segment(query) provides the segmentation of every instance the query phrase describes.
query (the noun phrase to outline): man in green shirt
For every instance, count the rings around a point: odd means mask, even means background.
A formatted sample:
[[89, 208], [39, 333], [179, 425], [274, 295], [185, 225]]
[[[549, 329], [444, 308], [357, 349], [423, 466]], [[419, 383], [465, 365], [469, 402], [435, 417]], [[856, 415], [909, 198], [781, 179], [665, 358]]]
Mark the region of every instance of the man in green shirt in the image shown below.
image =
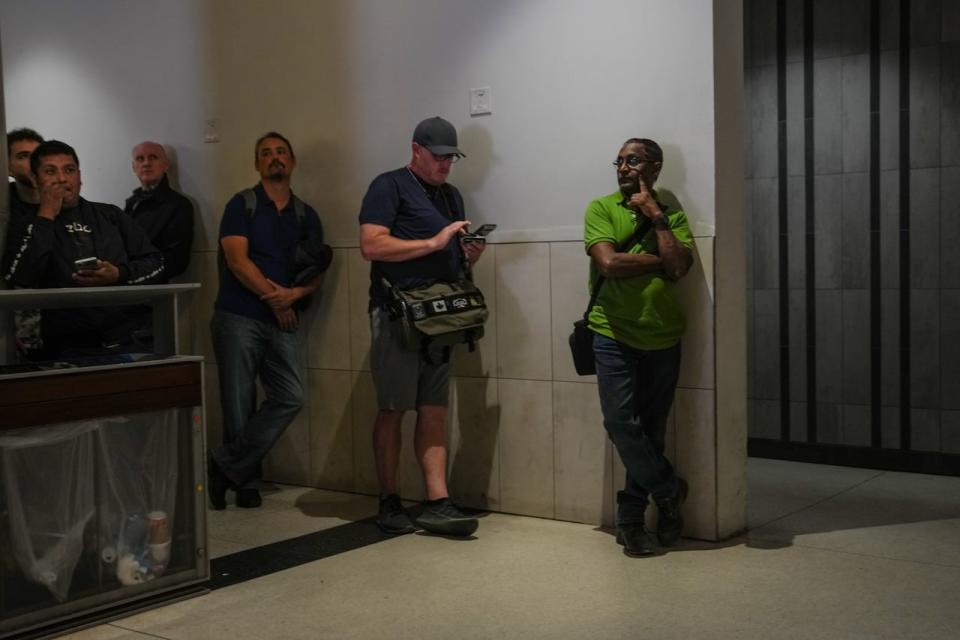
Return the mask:
[[631, 138], [624, 143], [615, 162], [620, 190], [590, 202], [585, 214], [585, 248], [591, 258], [591, 288], [600, 287], [589, 317], [589, 327], [593, 332], [598, 386], [605, 427], [626, 468], [626, 485], [617, 495], [617, 539], [629, 556], [654, 556], [657, 547], [645, 527], [645, 512], [650, 495], [659, 507], [657, 537], [661, 546], [671, 546], [678, 541], [683, 525], [680, 509], [688, 489], [663, 453], [666, 425], [679, 373], [681, 336], [686, 325], [683, 311], [677, 298], [676, 283], [691, 267], [693, 242], [685, 214], [660, 202], [653, 187], [662, 168], [663, 154], [659, 144], [649, 139]]

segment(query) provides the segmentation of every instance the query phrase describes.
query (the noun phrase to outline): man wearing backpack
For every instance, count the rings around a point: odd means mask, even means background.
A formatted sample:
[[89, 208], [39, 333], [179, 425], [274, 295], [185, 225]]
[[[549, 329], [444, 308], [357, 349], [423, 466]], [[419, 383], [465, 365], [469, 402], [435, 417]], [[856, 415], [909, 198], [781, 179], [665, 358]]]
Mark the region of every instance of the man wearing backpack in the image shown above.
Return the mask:
[[[446, 481], [446, 423], [450, 362], [440, 349], [429, 355], [416, 346], [404, 345], [399, 319], [391, 316], [389, 293], [384, 281], [403, 289], [438, 281], [454, 282], [464, 277], [463, 261], [474, 264], [484, 249], [484, 242], [462, 242], [460, 238], [466, 225], [463, 200], [458, 190], [446, 182], [451, 167], [463, 154], [457, 147], [457, 134], [452, 124], [436, 116], [420, 122], [413, 135], [411, 161], [407, 166], [376, 176], [365, 195], [359, 216], [361, 253], [371, 263], [370, 311], [372, 336], [371, 367], [378, 398], [378, 412], [373, 429], [373, 445], [380, 488], [380, 503], [377, 524], [383, 531], [395, 534], [411, 533], [419, 527], [433, 533], [469, 537], [478, 527], [478, 519], [464, 515], [449, 498]], [[427, 498], [421, 514], [413, 522], [406, 513], [398, 495], [398, 466], [401, 444], [401, 423], [405, 411], [417, 410], [415, 453], [423, 474]]]
[[[304, 394], [303, 333], [299, 313], [305, 299], [321, 285], [321, 274], [302, 284], [295, 284], [295, 269], [291, 259], [302, 242], [322, 238], [322, 227], [317, 213], [294, 195], [289, 182], [297, 162], [290, 142], [278, 132], [268, 132], [255, 143], [255, 166], [262, 179], [253, 189], [236, 194], [226, 205], [219, 232], [222, 259], [220, 287], [211, 324], [212, 339], [218, 366], [224, 437], [224, 444], [213, 449], [209, 463], [211, 504], [214, 509], [225, 509], [227, 488], [236, 489], [238, 507], [254, 508], [262, 505], [257, 485], [261, 460], [302, 408]], [[262, 404], [256, 408], [257, 378], [266, 394]]]

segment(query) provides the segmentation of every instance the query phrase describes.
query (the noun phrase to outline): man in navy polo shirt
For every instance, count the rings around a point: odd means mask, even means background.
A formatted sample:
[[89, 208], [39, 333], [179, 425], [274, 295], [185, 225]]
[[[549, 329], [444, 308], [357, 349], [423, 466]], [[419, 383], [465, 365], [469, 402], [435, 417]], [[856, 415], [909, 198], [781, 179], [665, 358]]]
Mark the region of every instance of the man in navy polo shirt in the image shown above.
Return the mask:
[[[296, 160], [291, 144], [283, 135], [271, 131], [260, 138], [255, 144], [255, 166], [262, 179], [252, 190], [255, 200], [238, 193], [227, 204], [220, 226], [220, 243], [225, 261], [211, 325], [212, 338], [218, 367], [225, 444], [213, 449], [210, 462], [210, 498], [213, 509], [224, 509], [227, 488], [237, 490], [237, 507], [260, 507], [261, 498], [256, 486], [261, 461], [301, 409], [304, 397], [303, 338], [297, 303], [320, 287], [322, 275], [295, 287], [291, 258], [298, 243], [308, 238], [322, 237], [322, 226], [315, 210], [297, 200], [289, 185]], [[262, 404], [256, 408], [256, 381], [258, 377], [265, 394]]]
[[[446, 535], [469, 536], [477, 529], [478, 519], [463, 514], [449, 498], [446, 481], [446, 423], [450, 361], [437, 354], [425, 359], [418, 348], [404, 347], [397, 322], [389, 315], [384, 280], [403, 289], [438, 281], [457, 281], [463, 277], [463, 260], [474, 264], [484, 249], [483, 242], [460, 242], [460, 236], [466, 224], [463, 199], [457, 189], [446, 182], [452, 164], [464, 155], [457, 147], [457, 133], [452, 124], [437, 116], [421, 122], [414, 131], [411, 160], [407, 166], [376, 176], [365, 195], [359, 217], [361, 254], [371, 262], [370, 311], [371, 320], [371, 367], [378, 398], [378, 412], [373, 429], [373, 445], [380, 489], [380, 503], [377, 523], [383, 531], [395, 534], [411, 533], [418, 528]], [[422, 470], [427, 499], [419, 516], [412, 522], [400, 502], [397, 477], [403, 414], [409, 410], [417, 411], [415, 454]]]

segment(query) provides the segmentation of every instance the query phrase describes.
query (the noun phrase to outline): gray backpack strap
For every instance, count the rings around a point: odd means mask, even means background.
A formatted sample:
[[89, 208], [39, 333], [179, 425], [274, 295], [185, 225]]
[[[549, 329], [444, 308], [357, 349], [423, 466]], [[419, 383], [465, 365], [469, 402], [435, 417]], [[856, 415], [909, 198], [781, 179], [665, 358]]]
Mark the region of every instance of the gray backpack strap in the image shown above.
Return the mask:
[[[246, 218], [247, 222], [253, 218], [256, 207], [256, 194], [252, 188], [248, 188], [238, 193], [243, 198], [245, 208]], [[217, 254], [219, 276], [222, 282], [223, 275], [228, 267], [222, 245], [218, 239], [217, 246], [218, 249]]]
[[305, 216], [305, 205], [303, 201], [298, 198], [295, 194], [291, 194], [293, 199], [294, 209], [298, 222], [302, 224]]
[[251, 189], [246, 189], [241, 192], [241, 194], [244, 200], [246, 213], [248, 219], [253, 217], [257, 204], [255, 192]]

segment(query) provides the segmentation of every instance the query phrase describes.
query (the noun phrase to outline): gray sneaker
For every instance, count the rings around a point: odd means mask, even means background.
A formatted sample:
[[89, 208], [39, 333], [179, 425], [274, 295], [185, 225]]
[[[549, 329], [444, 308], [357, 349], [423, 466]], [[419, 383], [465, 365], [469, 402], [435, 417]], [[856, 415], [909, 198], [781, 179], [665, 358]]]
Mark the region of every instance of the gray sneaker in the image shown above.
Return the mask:
[[406, 513], [401, 502], [400, 497], [396, 494], [391, 494], [380, 498], [377, 522], [378, 527], [384, 532], [390, 534], [403, 534], [412, 533], [417, 530]]
[[415, 520], [416, 525], [429, 532], [438, 534], [461, 537], [471, 536], [477, 529], [479, 524], [477, 518], [465, 515], [453, 501], [448, 498], [443, 498], [438, 500], [424, 502], [422, 512]]

